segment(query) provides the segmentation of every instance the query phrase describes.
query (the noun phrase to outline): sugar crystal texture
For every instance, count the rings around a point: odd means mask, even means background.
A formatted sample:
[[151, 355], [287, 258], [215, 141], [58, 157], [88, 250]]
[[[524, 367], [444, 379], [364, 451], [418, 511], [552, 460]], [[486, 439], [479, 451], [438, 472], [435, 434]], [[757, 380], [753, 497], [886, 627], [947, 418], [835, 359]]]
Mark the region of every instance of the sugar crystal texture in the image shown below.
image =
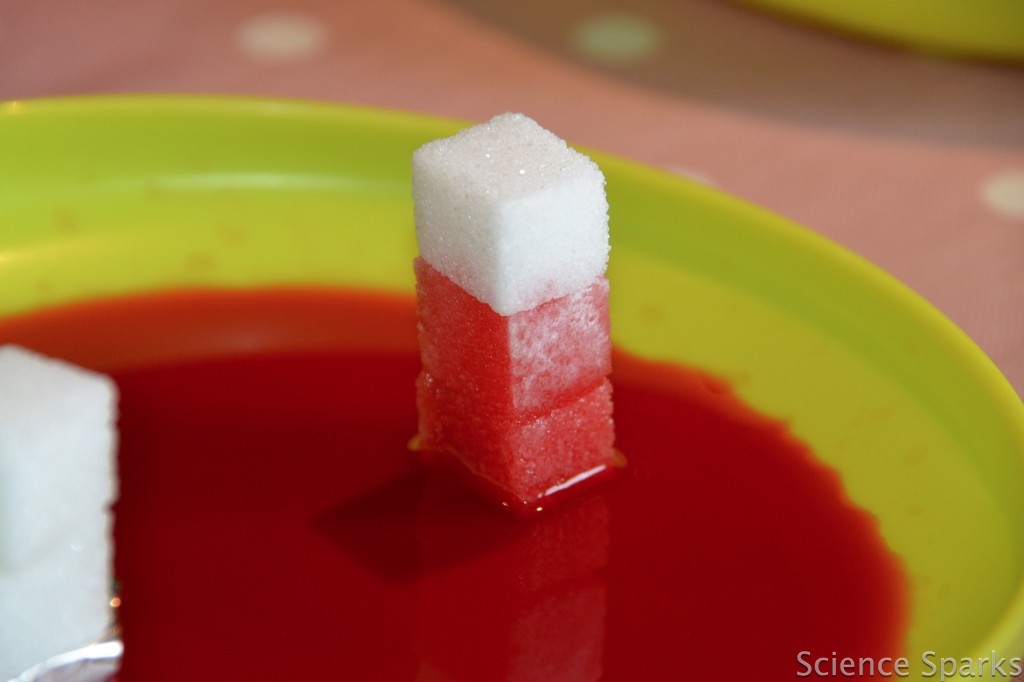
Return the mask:
[[0, 679], [7, 679], [56, 654], [88, 644], [102, 636], [109, 623], [112, 555], [110, 505], [116, 493], [116, 476], [114, 470], [116, 387], [107, 377], [10, 345], [0, 347], [0, 615]]
[[608, 281], [602, 276], [583, 289], [516, 314], [501, 316], [440, 273], [421, 258], [414, 263], [417, 280], [417, 308], [421, 340], [421, 358], [424, 371], [448, 389], [473, 396], [473, 400], [494, 406], [505, 405], [526, 416], [549, 410], [555, 405], [598, 385], [611, 371], [608, 307]]
[[603, 175], [595, 163], [523, 114], [502, 114], [485, 123], [424, 145], [413, 155], [413, 194], [417, 237], [421, 256], [432, 266], [501, 315], [509, 315], [584, 288], [605, 271], [609, 255], [607, 203]]
[[413, 157], [413, 185], [420, 256], [415, 262], [420, 346], [423, 368], [417, 383], [420, 443], [425, 452], [451, 453], [471, 471], [526, 504], [576, 479], [611, 465], [613, 436], [607, 279], [608, 229], [603, 177], [596, 165], [524, 115], [508, 114], [420, 148]]

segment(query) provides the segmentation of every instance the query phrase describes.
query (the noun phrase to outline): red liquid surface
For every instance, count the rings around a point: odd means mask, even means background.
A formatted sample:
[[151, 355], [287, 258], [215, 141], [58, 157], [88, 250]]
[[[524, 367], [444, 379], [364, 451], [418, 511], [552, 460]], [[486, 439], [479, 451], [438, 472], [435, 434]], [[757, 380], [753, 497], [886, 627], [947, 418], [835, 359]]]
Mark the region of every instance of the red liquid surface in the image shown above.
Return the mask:
[[524, 520], [497, 509], [443, 472], [421, 467], [406, 446], [416, 427], [413, 383], [419, 368], [411, 299], [309, 290], [158, 295], [77, 306], [0, 323], [0, 337], [112, 373], [121, 388], [121, 498], [116, 507], [116, 571], [121, 584], [125, 682], [169, 680], [526, 680], [795, 679], [798, 654], [881, 657], [900, 653], [905, 601], [901, 568], [879, 537], [875, 519], [846, 502], [839, 481], [779, 424], [751, 412], [720, 382], [696, 372], [615, 354], [613, 374], [617, 446], [629, 456], [629, 467], [607, 483], [556, 509]]

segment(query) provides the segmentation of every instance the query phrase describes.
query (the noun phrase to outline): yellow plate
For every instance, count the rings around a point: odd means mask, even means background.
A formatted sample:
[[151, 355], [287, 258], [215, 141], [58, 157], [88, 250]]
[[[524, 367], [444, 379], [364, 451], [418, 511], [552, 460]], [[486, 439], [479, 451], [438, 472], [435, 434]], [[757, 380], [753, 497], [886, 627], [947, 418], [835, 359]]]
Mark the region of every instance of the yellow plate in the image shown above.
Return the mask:
[[[717, 192], [621, 159], [593, 154], [607, 174], [612, 224], [612, 308], [614, 341], [635, 354], [698, 366], [730, 380], [750, 406], [782, 419], [827, 463], [839, 470], [852, 500], [878, 515], [882, 535], [907, 564], [911, 585], [911, 620], [906, 653], [917, 660], [928, 649], [945, 656], [1024, 655], [1024, 407], [999, 372], [958, 329], [917, 296], [878, 269], [803, 228]], [[0, 103], [0, 317], [76, 300], [147, 290], [201, 286], [243, 287], [281, 283], [317, 283], [411, 291], [414, 248], [408, 158], [423, 141], [455, 132], [459, 124], [410, 114], [319, 104], [237, 99], [138, 97]]]
[[748, 5], [864, 37], [920, 51], [954, 56], [1003, 61], [1024, 61], [1024, 3], [1019, 0], [739, 0]]

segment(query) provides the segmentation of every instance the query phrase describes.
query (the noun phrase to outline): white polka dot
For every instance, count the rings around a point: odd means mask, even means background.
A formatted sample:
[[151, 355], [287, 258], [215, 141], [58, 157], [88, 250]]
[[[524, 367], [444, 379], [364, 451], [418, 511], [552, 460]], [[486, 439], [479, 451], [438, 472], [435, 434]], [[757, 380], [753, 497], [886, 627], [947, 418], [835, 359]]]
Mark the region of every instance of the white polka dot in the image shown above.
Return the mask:
[[718, 187], [717, 183], [706, 174], [700, 171], [689, 168], [676, 166], [672, 166], [665, 169], [669, 171], [681, 176], [712, 187]]
[[636, 62], [648, 58], [659, 48], [662, 41], [661, 31], [650, 21], [640, 16], [623, 13], [615, 13], [595, 16], [585, 20], [576, 26], [573, 30], [571, 39], [573, 48], [584, 56], [598, 61], [618, 63]]
[[236, 43], [241, 52], [249, 57], [260, 61], [281, 62], [290, 62], [299, 61], [310, 57], [321, 51], [327, 45], [328, 33], [326, 26], [318, 19], [304, 14], [289, 12], [271, 12], [248, 18], [239, 28], [236, 35]]
[[1018, 218], [1024, 218], [1024, 168], [1000, 173], [988, 179], [982, 187], [982, 196], [986, 204], [997, 212], [1007, 216]]

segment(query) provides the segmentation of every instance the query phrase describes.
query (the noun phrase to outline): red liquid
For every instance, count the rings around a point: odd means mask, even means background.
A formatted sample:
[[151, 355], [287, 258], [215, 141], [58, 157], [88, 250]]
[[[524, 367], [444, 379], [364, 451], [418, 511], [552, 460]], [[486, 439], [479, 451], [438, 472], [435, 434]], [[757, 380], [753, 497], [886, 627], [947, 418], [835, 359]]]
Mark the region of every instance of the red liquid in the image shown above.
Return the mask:
[[440, 472], [421, 469], [405, 447], [415, 429], [414, 380], [419, 368], [412, 301], [402, 298], [309, 291], [161, 295], [78, 306], [0, 323], [0, 337], [113, 373], [122, 389], [121, 499], [116, 508], [116, 570], [121, 584], [125, 682], [168, 680], [495, 680], [795, 679], [798, 654], [880, 657], [900, 653], [905, 599], [901, 569], [878, 535], [876, 520], [846, 503], [838, 480], [778, 424], [749, 411], [721, 383], [690, 370], [655, 365], [618, 353], [613, 374], [617, 446], [631, 458], [629, 467], [602, 487], [548, 514], [524, 521], [494, 508]]

